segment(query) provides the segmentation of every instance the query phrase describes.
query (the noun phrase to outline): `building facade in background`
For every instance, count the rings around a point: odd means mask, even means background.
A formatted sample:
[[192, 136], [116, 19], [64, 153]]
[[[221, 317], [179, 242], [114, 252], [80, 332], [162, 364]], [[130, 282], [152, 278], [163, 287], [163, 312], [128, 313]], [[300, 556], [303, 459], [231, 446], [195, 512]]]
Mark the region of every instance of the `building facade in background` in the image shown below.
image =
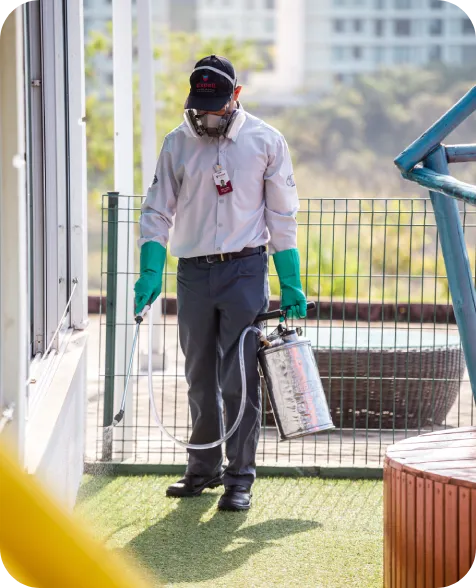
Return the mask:
[[[167, 30], [195, 32], [205, 39], [232, 37], [238, 41], [252, 41], [256, 44], [261, 63], [261, 71], [247, 72], [240, 78], [247, 86], [246, 99], [265, 105], [284, 106], [297, 105], [328, 91], [338, 82], [351, 83], [357, 75], [400, 66], [420, 67], [436, 63], [464, 66], [476, 62], [476, 35], [471, 21], [461, 9], [443, 0], [154, 0], [152, 4], [154, 41], [159, 45], [164, 42]], [[111, 0], [84, 0], [86, 37], [91, 30], [106, 30], [106, 23], [112, 19]], [[112, 85], [112, 60], [110, 56], [98, 57], [97, 68], [104, 86]]]
[[289, 104], [298, 103], [330, 90], [336, 82], [352, 83], [357, 75], [376, 72], [382, 69], [404, 66], [422, 67], [429, 64], [440, 63], [458, 66], [474, 64], [476, 60], [476, 35], [471, 21], [461, 9], [443, 0], [276, 0], [276, 66], [273, 72], [253, 75], [251, 82], [251, 90], [256, 97], [261, 96], [270, 103]]
[[[277, 42], [277, 29], [276, 25], [279, 0], [198, 0], [197, 9], [197, 33], [204, 39], [232, 37], [238, 42], [251, 41], [255, 44], [262, 68], [267, 72], [273, 71], [275, 67], [275, 50]], [[291, 3], [288, 9], [292, 9]]]

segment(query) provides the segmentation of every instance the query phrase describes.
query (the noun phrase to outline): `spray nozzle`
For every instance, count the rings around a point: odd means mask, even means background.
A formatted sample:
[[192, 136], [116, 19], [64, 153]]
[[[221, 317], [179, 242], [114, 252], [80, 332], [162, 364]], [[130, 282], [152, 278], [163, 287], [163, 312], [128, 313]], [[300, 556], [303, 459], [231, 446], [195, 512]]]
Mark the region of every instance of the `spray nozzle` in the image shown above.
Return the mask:
[[140, 324], [143, 322], [144, 318], [146, 315], [150, 310], [152, 303], [151, 298], [144, 307], [142, 311], [135, 316], [135, 320], [136, 324]]

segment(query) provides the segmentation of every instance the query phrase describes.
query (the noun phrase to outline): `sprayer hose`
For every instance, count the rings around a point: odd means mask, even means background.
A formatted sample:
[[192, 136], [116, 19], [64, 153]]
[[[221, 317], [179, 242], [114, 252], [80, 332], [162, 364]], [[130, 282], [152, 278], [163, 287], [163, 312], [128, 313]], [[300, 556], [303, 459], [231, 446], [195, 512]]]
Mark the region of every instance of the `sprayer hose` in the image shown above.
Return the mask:
[[245, 410], [247, 394], [246, 381], [246, 372], [244, 358], [244, 343], [246, 335], [251, 331], [261, 336], [261, 331], [257, 328], [253, 326], [249, 326], [242, 332], [239, 342], [239, 361], [242, 384], [242, 393], [239, 411], [236, 419], [233, 425], [223, 437], [214, 442], [203, 444], [195, 444], [187, 443], [175, 437], [166, 430], [158, 414], [153, 393], [152, 364], [152, 332], [153, 322], [151, 313], [149, 313], [149, 345], [148, 368], [148, 382], [150, 402], [153, 415], [158, 426], [164, 435], [180, 446], [186, 449], [204, 450], [213, 448], [221, 445], [235, 433], [241, 423]]

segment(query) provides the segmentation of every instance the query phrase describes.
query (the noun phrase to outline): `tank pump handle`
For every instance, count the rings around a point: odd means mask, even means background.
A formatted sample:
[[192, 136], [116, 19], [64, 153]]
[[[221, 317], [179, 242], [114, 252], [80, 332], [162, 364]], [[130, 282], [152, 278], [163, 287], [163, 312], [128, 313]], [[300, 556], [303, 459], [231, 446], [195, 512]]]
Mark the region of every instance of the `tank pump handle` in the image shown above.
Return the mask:
[[[285, 316], [285, 312], [280, 309], [279, 310], [273, 311], [266, 313], [261, 314], [256, 317], [254, 324], [274, 319], [278, 319]], [[315, 302], [309, 302], [307, 305], [307, 310], [312, 310], [316, 308]]]

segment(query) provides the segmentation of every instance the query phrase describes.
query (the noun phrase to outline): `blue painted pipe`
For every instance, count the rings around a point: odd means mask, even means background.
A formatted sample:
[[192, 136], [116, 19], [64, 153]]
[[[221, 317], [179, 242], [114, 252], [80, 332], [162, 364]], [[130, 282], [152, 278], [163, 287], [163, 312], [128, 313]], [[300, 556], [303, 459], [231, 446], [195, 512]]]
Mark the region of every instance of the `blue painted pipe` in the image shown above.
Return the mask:
[[[403, 177], [419, 184], [434, 191], [456, 199], [476, 205], [476, 186], [471, 185], [460, 181], [449, 175], [449, 171], [444, 147], [440, 147], [443, 151], [444, 158], [446, 163], [446, 168], [448, 175], [436, 172], [426, 167], [418, 166], [409, 172], [402, 172]], [[433, 153], [440, 152], [438, 150]]]
[[[474, 397], [476, 402], [476, 294], [458, 208], [456, 201], [439, 192], [429, 191], [433, 206], [447, 272], [449, 287], [452, 299], [455, 316], [458, 326]], [[448, 164], [444, 147], [442, 145], [425, 160], [426, 167], [436, 172], [436, 176], [445, 177], [449, 176]]]
[[446, 151], [447, 159], [449, 163], [457, 163], [472, 162], [476, 161], [476, 145], [457, 145], [455, 146], [445, 146]]
[[422, 135], [406, 149], [395, 159], [395, 163], [400, 170], [404, 172], [408, 172], [425, 159], [433, 151], [440, 145], [445, 138], [476, 110], [476, 85], [455, 105]]

